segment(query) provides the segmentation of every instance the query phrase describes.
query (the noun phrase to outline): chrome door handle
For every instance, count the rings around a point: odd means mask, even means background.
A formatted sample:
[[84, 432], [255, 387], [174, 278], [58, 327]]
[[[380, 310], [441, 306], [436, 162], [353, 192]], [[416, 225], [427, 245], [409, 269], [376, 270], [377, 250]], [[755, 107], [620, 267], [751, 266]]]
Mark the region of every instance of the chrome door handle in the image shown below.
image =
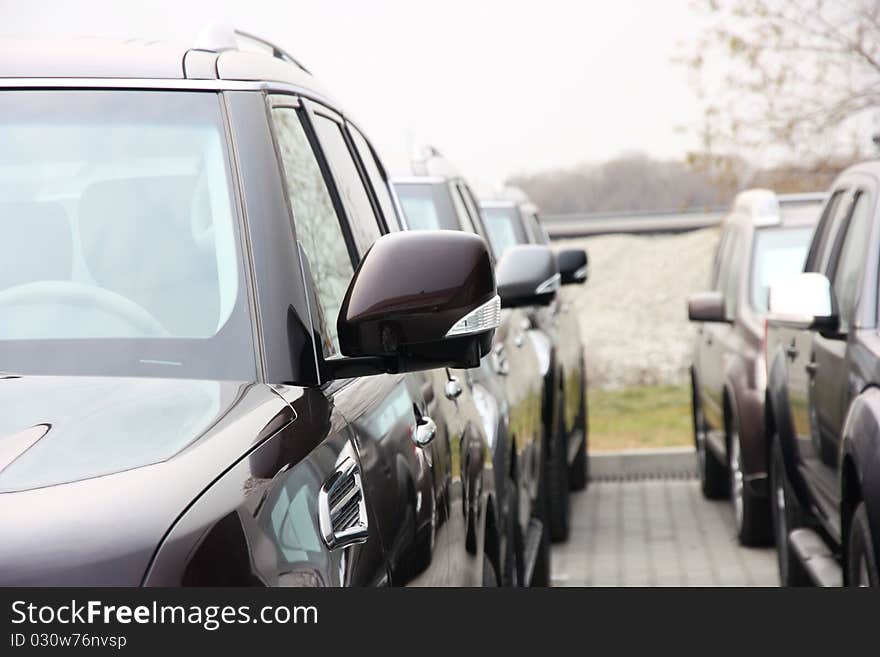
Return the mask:
[[787, 347], [786, 347], [785, 351], [787, 355], [791, 360], [795, 360], [799, 354], [799, 351], [796, 346], [793, 344]]
[[458, 381], [456, 377], [450, 377], [445, 385], [445, 395], [448, 399], [453, 400], [457, 398], [461, 395], [462, 391], [462, 387]]
[[416, 445], [420, 447], [425, 447], [435, 439], [437, 427], [435, 423], [429, 416], [422, 416], [416, 423], [413, 433], [413, 439]]
[[815, 361], [811, 361], [805, 365], [805, 369], [810, 377], [814, 377], [818, 370], [818, 365]]

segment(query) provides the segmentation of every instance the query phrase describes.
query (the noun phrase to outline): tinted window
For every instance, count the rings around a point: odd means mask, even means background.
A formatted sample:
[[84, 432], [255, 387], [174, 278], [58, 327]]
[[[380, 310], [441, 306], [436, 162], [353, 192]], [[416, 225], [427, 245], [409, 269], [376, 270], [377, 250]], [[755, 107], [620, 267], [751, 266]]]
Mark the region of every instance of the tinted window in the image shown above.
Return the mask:
[[319, 303], [317, 322], [324, 338], [323, 350], [326, 357], [339, 352], [336, 321], [346, 289], [353, 275], [353, 269], [342, 229], [321, 171], [296, 110], [288, 108], [280, 108], [273, 111], [277, 139], [282, 158], [287, 189], [295, 223], [297, 240], [308, 261]]
[[395, 188], [405, 216], [407, 225], [411, 230], [461, 230], [448, 190], [445, 185], [438, 183], [396, 183]]
[[462, 217], [462, 221], [465, 231], [473, 233], [477, 233], [476, 224], [479, 220], [479, 211], [477, 205], [472, 200], [469, 195], [461, 184], [455, 184], [455, 191], [464, 207], [459, 209]]
[[719, 288], [722, 292], [725, 300], [725, 313], [728, 318], [735, 317], [738, 306], [738, 297], [744, 251], [742, 235], [734, 228], [726, 240], [724, 255], [719, 274]]
[[753, 246], [751, 281], [751, 302], [754, 309], [762, 313], [767, 312], [768, 293], [771, 285], [777, 281], [802, 271], [812, 232], [810, 227], [766, 228], [757, 230]]
[[375, 154], [363, 135], [353, 126], [349, 126], [352, 139], [355, 145], [383, 214], [388, 228], [394, 230], [399, 229], [399, 223], [386, 178]]
[[512, 207], [487, 207], [482, 208], [484, 222], [494, 253], [499, 259], [509, 247], [519, 244], [527, 244], [528, 240], [518, 216], [518, 211]]
[[358, 253], [362, 256], [366, 251], [381, 234], [372, 204], [343, 135], [341, 126], [333, 120], [319, 115], [315, 115], [315, 127], [327, 157], [338, 190], [349, 218], [349, 223]]
[[865, 264], [870, 233], [873, 225], [870, 200], [867, 194], [859, 193], [855, 200], [839, 254], [836, 259], [836, 265], [832, 280], [834, 290], [840, 313], [841, 330], [845, 331], [851, 323]]
[[850, 206], [846, 201], [847, 195], [845, 191], [836, 192], [823, 217], [821, 228], [820, 239], [816, 245], [815, 253], [811, 252], [808, 271], [825, 272], [839, 229]]
[[531, 243], [538, 244], [549, 245], [549, 239], [538, 219], [536, 214], [532, 212], [527, 212], [523, 214], [526, 225], [531, 236]]
[[112, 91], [6, 91], [0, 114], [0, 370], [39, 373], [252, 379], [255, 375], [254, 351], [230, 180], [225, 134], [217, 95], [204, 93]]
[[720, 273], [722, 264], [723, 264], [730, 240], [730, 236], [732, 229], [728, 227], [722, 234], [715, 252], [715, 257], [713, 261], [710, 287], [714, 290], [720, 290]]

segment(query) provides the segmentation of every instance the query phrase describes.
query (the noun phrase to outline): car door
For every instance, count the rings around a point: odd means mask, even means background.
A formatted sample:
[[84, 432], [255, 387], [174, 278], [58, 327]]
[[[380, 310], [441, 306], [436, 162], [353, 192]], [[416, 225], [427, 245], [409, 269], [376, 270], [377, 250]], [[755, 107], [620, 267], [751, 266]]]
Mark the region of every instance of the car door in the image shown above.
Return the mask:
[[[787, 367], [787, 387], [789, 402], [789, 410], [797, 453], [798, 469], [809, 485], [814, 496], [824, 487], [814, 478], [818, 471], [815, 464], [820, 457], [818, 440], [814, 440], [813, 428], [816, 424], [812, 400], [814, 387], [812, 373], [813, 349], [815, 333], [809, 330], [787, 330], [785, 337], [785, 342], [782, 346], [785, 351]], [[840, 227], [848, 213], [851, 203], [851, 196], [847, 190], [841, 189], [833, 193], [817, 228], [818, 239], [808, 256], [805, 267], [806, 271], [826, 272]]]
[[[290, 203], [307, 280], [314, 281], [314, 305], [311, 316], [322, 352], [315, 356], [329, 360], [340, 353], [335, 320], [358, 259], [380, 234], [372, 199], [365, 191], [338, 114], [304, 100], [282, 97], [273, 99], [272, 115], [279, 151], [284, 164]], [[419, 504], [419, 500], [440, 497], [433, 488], [435, 467], [445, 468], [450, 460], [448, 454], [438, 454], [446, 441], [442, 424], [428, 454], [412, 442], [431, 397], [419, 375], [380, 375], [329, 382], [322, 387], [323, 395], [345, 419], [357, 448], [365, 491], [384, 550], [392, 584], [408, 583], [420, 573], [427, 582], [439, 584], [448, 582], [448, 552], [442, 538], [428, 541], [429, 554], [419, 553], [417, 545], [422, 517], [435, 513], [427, 503]]]
[[847, 353], [851, 343], [849, 338], [858, 327], [856, 312], [859, 291], [866, 274], [867, 247], [873, 225], [874, 191], [861, 186], [855, 189], [852, 203], [838, 232], [825, 272], [831, 282], [840, 315], [839, 333], [833, 336], [813, 332], [811, 357], [805, 366], [810, 382], [810, 415], [812, 450], [804, 463], [817, 499], [832, 523], [836, 522], [839, 507], [838, 460], [842, 430], [849, 404], [859, 391], [859, 386], [850, 375], [847, 360]]

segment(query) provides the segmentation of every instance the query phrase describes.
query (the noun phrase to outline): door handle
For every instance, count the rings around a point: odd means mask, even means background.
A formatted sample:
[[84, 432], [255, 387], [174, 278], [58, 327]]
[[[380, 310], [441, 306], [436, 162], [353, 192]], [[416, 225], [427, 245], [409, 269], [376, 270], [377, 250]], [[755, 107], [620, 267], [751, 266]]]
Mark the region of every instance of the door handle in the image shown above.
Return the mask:
[[416, 420], [416, 425], [413, 432], [413, 439], [416, 445], [423, 448], [433, 441], [436, 435], [437, 428], [435, 422], [429, 417], [424, 415]]
[[713, 342], [713, 339], [711, 333], [707, 331], [706, 334], [706, 344], [707, 346], [711, 346]]
[[457, 398], [461, 395], [462, 391], [462, 387], [458, 381], [456, 377], [450, 377], [447, 382], [445, 386], [445, 395], [448, 399], [453, 400]]
[[813, 377], [815, 376], [818, 370], [818, 365], [815, 361], [811, 361], [805, 365], [805, 369], [810, 376]]
[[799, 351], [795, 345], [796, 344], [792, 344], [786, 347], [785, 351], [787, 355], [791, 360], [795, 360], [799, 354]]

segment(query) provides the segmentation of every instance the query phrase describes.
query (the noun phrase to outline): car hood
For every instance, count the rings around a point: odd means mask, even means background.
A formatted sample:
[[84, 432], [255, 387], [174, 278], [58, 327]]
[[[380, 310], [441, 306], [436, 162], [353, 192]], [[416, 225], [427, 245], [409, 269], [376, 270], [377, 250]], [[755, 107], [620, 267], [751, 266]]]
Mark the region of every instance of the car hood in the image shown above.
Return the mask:
[[270, 434], [291, 420], [291, 408], [265, 384], [225, 381], [117, 378], [0, 376], [0, 527], [4, 527], [0, 550], [0, 585], [139, 584], [157, 546], [177, 517], [222, 473]]

